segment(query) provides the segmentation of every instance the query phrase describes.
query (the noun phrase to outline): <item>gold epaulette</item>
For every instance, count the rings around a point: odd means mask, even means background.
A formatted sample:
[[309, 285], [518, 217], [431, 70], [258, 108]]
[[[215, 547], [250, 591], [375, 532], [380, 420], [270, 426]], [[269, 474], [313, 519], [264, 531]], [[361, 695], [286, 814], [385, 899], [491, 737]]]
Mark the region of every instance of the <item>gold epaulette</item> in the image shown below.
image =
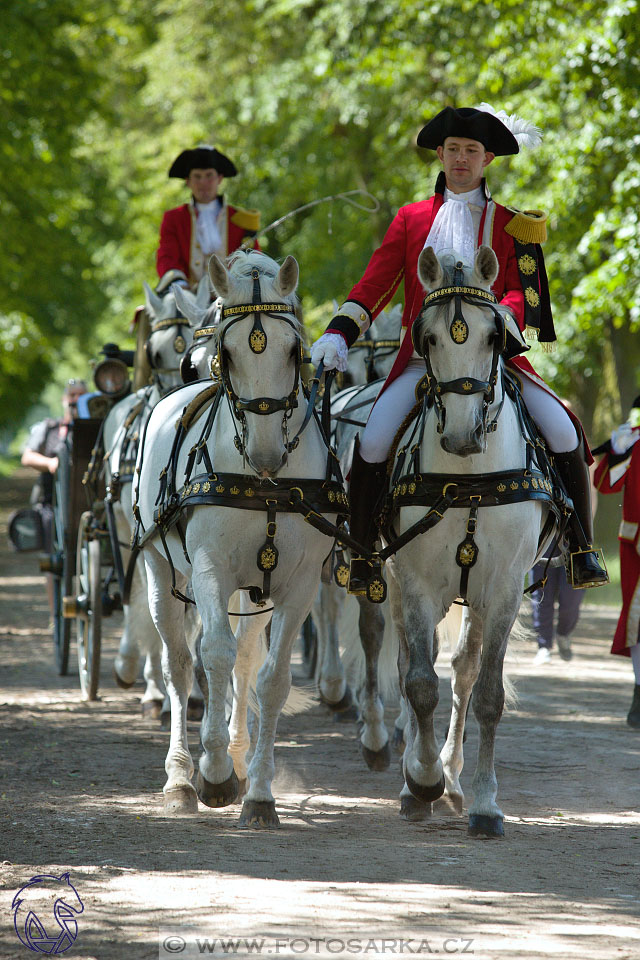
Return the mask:
[[506, 207], [514, 216], [504, 228], [507, 233], [522, 243], [535, 243], [540, 244], [545, 242], [547, 238], [547, 214], [539, 210], [520, 211], [512, 207]]
[[259, 231], [260, 223], [260, 212], [257, 210], [250, 210], [237, 208], [231, 218], [232, 223], [244, 230], [255, 232]]

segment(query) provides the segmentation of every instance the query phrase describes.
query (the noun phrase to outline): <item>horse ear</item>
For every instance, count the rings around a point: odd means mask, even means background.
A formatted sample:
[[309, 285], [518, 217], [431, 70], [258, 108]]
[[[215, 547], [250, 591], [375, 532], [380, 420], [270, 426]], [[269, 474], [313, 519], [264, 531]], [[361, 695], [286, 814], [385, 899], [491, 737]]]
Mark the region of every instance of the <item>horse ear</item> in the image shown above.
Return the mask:
[[156, 294], [151, 288], [145, 280], [144, 282], [145, 301], [148, 312], [153, 316], [157, 317], [162, 307], [163, 299]]
[[209, 276], [214, 290], [218, 296], [225, 297], [229, 294], [229, 275], [224, 265], [214, 253], [209, 260]]
[[418, 275], [422, 285], [426, 291], [430, 291], [442, 285], [444, 275], [439, 261], [432, 247], [430, 246], [423, 249], [420, 254], [418, 261]]
[[276, 292], [284, 298], [294, 292], [298, 284], [299, 272], [297, 261], [290, 255], [288, 255], [282, 265], [280, 269], [274, 285]]
[[487, 287], [491, 286], [498, 275], [499, 267], [497, 258], [495, 253], [491, 247], [485, 245], [481, 245], [477, 252], [474, 265], [474, 272], [472, 278], [472, 284], [475, 282]]
[[196, 325], [200, 323], [205, 311], [191, 292], [180, 287], [176, 287], [174, 291], [175, 301], [178, 308], [185, 317], [192, 323]]
[[211, 297], [211, 289], [209, 276], [205, 273], [199, 281], [196, 294], [196, 301], [201, 308], [208, 309]]

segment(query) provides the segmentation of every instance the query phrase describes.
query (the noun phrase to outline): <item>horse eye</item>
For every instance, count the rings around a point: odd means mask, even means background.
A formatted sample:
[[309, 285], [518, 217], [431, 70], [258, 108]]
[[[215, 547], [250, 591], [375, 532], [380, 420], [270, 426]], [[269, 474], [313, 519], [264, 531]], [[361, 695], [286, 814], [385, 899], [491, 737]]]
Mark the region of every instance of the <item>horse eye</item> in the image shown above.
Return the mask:
[[434, 346], [436, 345], [436, 339], [435, 335], [432, 334], [427, 337], [427, 341], [429, 345]]

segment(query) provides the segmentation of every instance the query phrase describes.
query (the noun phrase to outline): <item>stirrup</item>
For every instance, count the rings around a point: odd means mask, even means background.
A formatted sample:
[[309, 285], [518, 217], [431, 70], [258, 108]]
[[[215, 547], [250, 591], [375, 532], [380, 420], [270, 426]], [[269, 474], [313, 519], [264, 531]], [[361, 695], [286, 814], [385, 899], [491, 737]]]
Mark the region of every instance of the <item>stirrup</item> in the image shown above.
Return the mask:
[[[565, 560], [568, 582], [573, 589], [582, 589], [601, 586], [610, 582], [602, 550], [591, 545], [586, 548], [568, 552]], [[590, 554], [593, 558], [592, 562], [587, 565], [591, 568], [585, 571], [586, 559]], [[580, 580], [580, 572], [586, 573], [585, 579]], [[578, 559], [585, 556], [585, 561]]]
[[382, 603], [386, 599], [387, 591], [386, 583], [382, 574], [382, 563], [378, 560], [369, 561], [362, 557], [358, 556], [351, 559], [349, 570], [349, 582], [347, 588], [348, 593], [357, 596], [363, 596], [373, 603]]

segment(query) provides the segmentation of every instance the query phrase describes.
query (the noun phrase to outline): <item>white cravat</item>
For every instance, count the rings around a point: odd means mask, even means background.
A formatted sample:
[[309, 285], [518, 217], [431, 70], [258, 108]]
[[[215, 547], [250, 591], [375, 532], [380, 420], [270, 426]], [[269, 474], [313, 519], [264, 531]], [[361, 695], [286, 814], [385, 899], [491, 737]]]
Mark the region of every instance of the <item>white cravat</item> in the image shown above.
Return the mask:
[[208, 203], [195, 203], [198, 213], [196, 227], [196, 238], [204, 254], [207, 255], [218, 251], [221, 247], [222, 239], [217, 224], [217, 219], [220, 208], [220, 200], [217, 198]]
[[473, 266], [475, 256], [480, 219], [485, 202], [485, 196], [481, 186], [471, 191], [457, 195], [445, 187], [444, 202], [436, 215], [424, 245], [433, 247], [435, 253], [452, 252], [468, 266]]

